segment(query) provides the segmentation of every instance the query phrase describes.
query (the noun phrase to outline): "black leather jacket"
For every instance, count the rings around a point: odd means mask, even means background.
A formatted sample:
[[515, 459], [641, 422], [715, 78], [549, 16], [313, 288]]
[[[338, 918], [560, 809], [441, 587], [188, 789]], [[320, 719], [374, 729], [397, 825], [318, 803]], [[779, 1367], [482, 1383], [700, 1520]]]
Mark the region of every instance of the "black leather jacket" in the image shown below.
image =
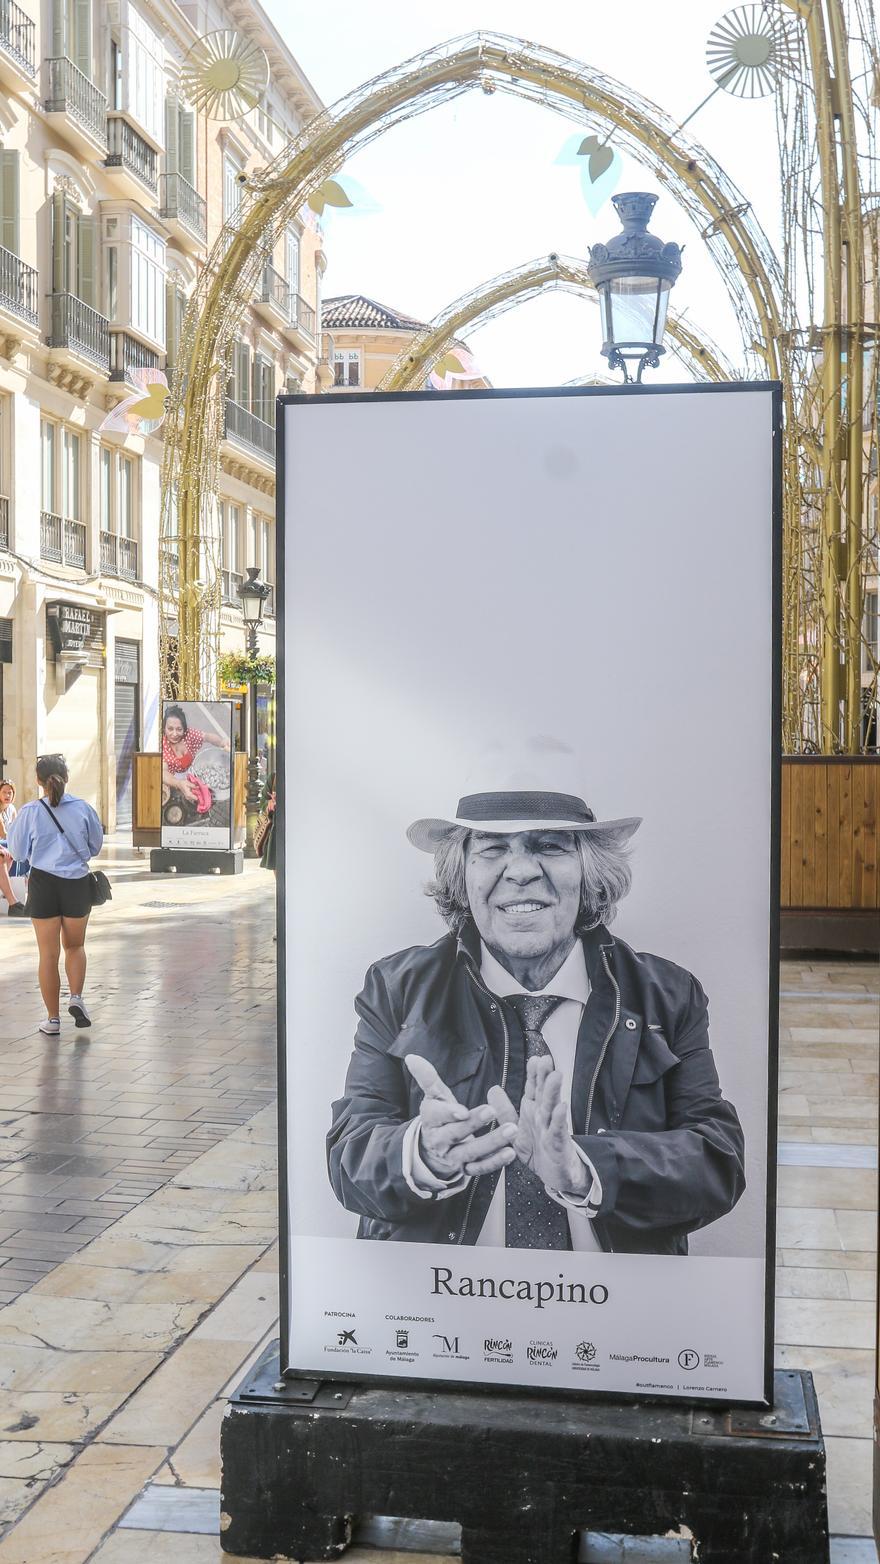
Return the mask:
[[[722, 1096], [709, 1043], [707, 999], [697, 979], [670, 961], [633, 950], [602, 926], [582, 937], [591, 989], [578, 1034], [571, 1098], [573, 1135], [599, 1173], [604, 1193], [594, 1229], [604, 1251], [686, 1254], [688, 1234], [730, 1212], [745, 1188], [743, 1135], [735, 1109]], [[412, 1052], [430, 1060], [461, 1102], [471, 1108], [483, 1103], [492, 1084], [502, 1083], [518, 1101], [524, 1052], [519, 1022], [511, 1008], [487, 990], [480, 977], [479, 936], [469, 925], [458, 939], [450, 933], [431, 946], [410, 948], [373, 964], [357, 1001], [358, 1024], [343, 1097], [335, 1103], [327, 1143], [330, 1180], [340, 1203], [361, 1217], [359, 1237], [473, 1245], [479, 1236], [499, 1175], [483, 1175], [454, 1197], [422, 1199], [409, 1188], [402, 1173], [402, 1145], [407, 1125], [418, 1114], [421, 1092], [402, 1061]]]

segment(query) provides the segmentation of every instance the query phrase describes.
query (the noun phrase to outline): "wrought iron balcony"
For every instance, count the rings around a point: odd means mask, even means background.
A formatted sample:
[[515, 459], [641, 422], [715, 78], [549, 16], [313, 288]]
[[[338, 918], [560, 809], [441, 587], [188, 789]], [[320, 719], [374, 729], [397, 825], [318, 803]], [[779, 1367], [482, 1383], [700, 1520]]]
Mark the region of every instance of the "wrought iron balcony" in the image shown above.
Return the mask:
[[40, 557], [45, 560], [84, 570], [86, 566], [86, 524], [43, 511], [40, 520]]
[[293, 317], [299, 328], [311, 337], [315, 338], [316, 312], [298, 292], [294, 297], [295, 301], [295, 311]]
[[45, 104], [46, 113], [64, 113], [103, 146], [107, 147], [107, 100], [90, 79], [68, 57], [56, 57], [46, 61], [48, 76], [48, 94]]
[[108, 377], [110, 368], [110, 333], [108, 321], [95, 310], [72, 294], [54, 292], [51, 296], [52, 322], [48, 345], [55, 348], [66, 348], [89, 360]]
[[108, 155], [104, 162], [106, 168], [122, 168], [132, 173], [155, 195], [158, 188], [158, 157], [156, 152], [126, 119], [113, 115], [107, 121], [108, 145]]
[[275, 428], [242, 406], [227, 397], [225, 405], [225, 435], [248, 446], [273, 460], [275, 453]]
[[131, 580], [138, 580], [138, 546], [135, 540], [102, 530], [100, 534], [101, 574]]
[[8, 497], [4, 496], [0, 496], [0, 548], [8, 549], [10, 545], [10, 536], [9, 515], [10, 503]]
[[8, 56], [32, 78], [36, 76], [36, 53], [35, 24], [13, 0], [0, 0], [0, 52]]
[[38, 316], [37, 273], [35, 269], [25, 264], [13, 253], [0, 246], [0, 308], [12, 313], [33, 324], [37, 324]]
[[158, 353], [148, 348], [138, 340], [124, 331], [110, 330], [110, 373], [109, 377], [111, 381], [124, 381], [131, 370], [144, 368], [159, 369], [160, 357]]
[[163, 219], [176, 221], [202, 245], [207, 243], [207, 205], [205, 200], [180, 173], [164, 173], [160, 180], [160, 199], [159, 214]]
[[271, 305], [285, 321], [291, 319], [291, 312], [294, 296], [291, 292], [287, 280], [268, 262], [264, 267], [261, 280], [255, 295], [255, 302]]
[[223, 569], [221, 573], [221, 596], [224, 603], [241, 607], [241, 600], [238, 594], [238, 587], [242, 582], [244, 578], [240, 572], [230, 571]]

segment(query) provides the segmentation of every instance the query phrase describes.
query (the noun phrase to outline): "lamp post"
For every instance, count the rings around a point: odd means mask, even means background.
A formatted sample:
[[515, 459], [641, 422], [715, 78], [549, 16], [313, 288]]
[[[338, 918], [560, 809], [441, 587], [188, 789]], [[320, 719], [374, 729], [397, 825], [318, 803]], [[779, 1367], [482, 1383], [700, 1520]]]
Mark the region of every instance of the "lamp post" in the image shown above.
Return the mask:
[[646, 230], [658, 197], [651, 194], [633, 192], [613, 196], [613, 203], [623, 226], [621, 232], [606, 243], [590, 247], [588, 274], [599, 296], [603, 330], [602, 352], [612, 369], [621, 369], [625, 383], [641, 382], [644, 367], [658, 368], [666, 322], [669, 294], [681, 271], [681, 247], [675, 243], [666, 243]]
[[[252, 669], [249, 680], [248, 763], [248, 779], [246, 803], [246, 838], [244, 852], [245, 857], [257, 857], [253, 844], [254, 832], [259, 811], [258, 759], [257, 750], [257, 680]], [[256, 658], [258, 651], [258, 634], [266, 601], [271, 591], [270, 586], [259, 579], [259, 567], [248, 567], [246, 579], [238, 586], [246, 635], [246, 648], [249, 659]]]

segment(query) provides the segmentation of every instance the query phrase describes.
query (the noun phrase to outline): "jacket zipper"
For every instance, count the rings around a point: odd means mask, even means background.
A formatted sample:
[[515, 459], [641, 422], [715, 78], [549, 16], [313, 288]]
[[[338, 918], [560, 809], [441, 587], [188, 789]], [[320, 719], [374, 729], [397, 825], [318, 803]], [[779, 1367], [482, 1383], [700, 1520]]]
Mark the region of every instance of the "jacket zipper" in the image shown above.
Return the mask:
[[[509, 1062], [509, 1034], [502, 1006], [499, 1002], [497, 1006], [504, 1033], [504, 1055], [501, 1084], [502, 1088], [506, 1088]], [[460, 1233], [456, 1241], [457, 1245], [461, 1245], [468, 1226], [471, 1210], [476, 1191], [477, 1183], [476, 1177], [472, 1181]], [[497, 1003], [489, 991], [478, 978], [474, 970], [468, 965], [468, 972], [476, 987], [488, 997], [491, 1003]]]

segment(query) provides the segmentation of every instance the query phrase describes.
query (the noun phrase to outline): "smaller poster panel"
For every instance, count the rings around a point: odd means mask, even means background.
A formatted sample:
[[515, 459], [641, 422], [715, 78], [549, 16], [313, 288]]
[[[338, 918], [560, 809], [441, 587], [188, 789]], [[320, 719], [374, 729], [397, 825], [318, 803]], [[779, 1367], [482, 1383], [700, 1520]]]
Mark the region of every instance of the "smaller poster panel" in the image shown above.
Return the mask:
[[177, 849], [226, 849], [232, 846], [233, 753], [232, 742], [233, 703], [229, 701], [176, 701], [163, 703], [162, 736], [163, 791], [162, 796], [161, 847]]

